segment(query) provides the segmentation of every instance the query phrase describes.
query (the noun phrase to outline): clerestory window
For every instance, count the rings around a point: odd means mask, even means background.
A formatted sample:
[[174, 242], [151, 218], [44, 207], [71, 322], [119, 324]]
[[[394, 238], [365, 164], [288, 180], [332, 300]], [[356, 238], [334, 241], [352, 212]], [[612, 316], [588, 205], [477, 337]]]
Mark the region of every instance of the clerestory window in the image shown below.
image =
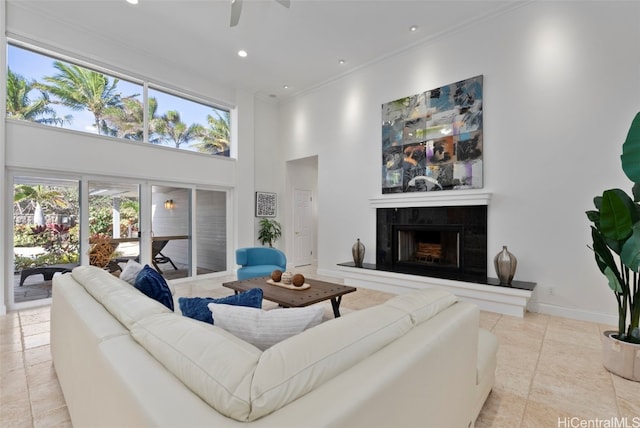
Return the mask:
[[[230, 114], [228, 110], [174, 93], [155, 85], [101, 72], [12, 44], [8, 44], [7, 97], [6, 114], [8, 118], [24, 120], [47, 125], [172, 148], [228, 157], [230, 156]], [[146, 88], [147, 96], [143, 96]]]

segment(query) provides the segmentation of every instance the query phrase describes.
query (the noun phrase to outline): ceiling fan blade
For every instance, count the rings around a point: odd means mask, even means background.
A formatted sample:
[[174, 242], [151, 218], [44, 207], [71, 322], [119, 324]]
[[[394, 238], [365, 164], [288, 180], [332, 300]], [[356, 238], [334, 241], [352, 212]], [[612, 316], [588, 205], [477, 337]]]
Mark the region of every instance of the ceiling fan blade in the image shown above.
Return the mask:
[[242, 0], [231, 0], [231, 7], [230, 26], [233, 27], [237, 25], [239, 21], [242, 9]]
[[287, 8], [291, 7], [290, 6], [290, 0], [276, 0], [278, 3]]

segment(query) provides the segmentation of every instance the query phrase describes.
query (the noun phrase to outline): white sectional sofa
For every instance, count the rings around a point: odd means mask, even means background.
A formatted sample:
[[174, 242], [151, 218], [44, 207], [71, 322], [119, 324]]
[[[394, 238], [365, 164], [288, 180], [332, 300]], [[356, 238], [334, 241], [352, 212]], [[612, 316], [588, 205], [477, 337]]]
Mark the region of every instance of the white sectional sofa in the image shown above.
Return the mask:
[[395, 297], [382, 304], [327, 321], [262, 351], [215, 326], [188, 318], [149, 298], [127, 283], [98, 268], [77, 266], [71, 273], [54, 277], [51, 319], [51, 347], [54, 365], [65, 397], [74, 427], [216, 427], [365, 427], [370, 428], [471, 427], [494, 383], [497, 341], [493, 334], [479, 328], [479, 309], [474, 305], [458, 301], [452, 294], [438, 289], [418, 291]]

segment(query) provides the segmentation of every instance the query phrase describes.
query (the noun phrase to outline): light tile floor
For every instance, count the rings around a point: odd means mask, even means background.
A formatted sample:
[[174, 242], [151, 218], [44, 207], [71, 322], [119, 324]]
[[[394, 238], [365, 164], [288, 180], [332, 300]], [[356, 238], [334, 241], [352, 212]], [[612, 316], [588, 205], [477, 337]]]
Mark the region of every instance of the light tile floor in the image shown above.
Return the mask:
[[[478, 419], [476, 427], [562, 427], [585, 426], [626, 426], [612, 424], [622, 421], [629, 427], [640, 427], [640, 383], [629, 381], [611, 374], [604, 369], [601, 362], [600, 334], [610, 326], [531, 313], [527, 313], [523, 319], [487, 312], [481, 312], [481, 325], [499, 337], [498, 363], [495, 386]], [[0, 427], [70, 427], [71, 423], [63, 396], [51, 362], [49, 339], [50, 307], [12, 312], [0, 318]], [[176, 284], [176, 296], [223, 296], [231, 293], [219, 284], [231, 278], [212, 279]], [[391, 295], [361, 288], [355, 293], [344, 295], [342, 303], [345, 312], [365, 308], [385, 301]], [[304, 275], [317, 278], [308, 268]]]

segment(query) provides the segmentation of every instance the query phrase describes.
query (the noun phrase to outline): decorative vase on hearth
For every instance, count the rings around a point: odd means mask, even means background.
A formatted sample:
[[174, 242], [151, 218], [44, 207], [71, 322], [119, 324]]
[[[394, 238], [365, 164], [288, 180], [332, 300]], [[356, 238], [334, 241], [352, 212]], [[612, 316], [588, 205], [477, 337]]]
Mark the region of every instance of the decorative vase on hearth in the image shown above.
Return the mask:
[[356, 267], [362, 267], [365, 253], [365, 247], [361, 242], [359, 238], [358, 238], [356, 243], [353, 245], [352, 250], [353, 259]]
[[500, 284], [507, 285], [511, 284], [513, 278], [516, 270], [517, 264], [517, 258], [512, 253], [507, 250], [507, 246], [503, 246], [503, 249], [495, 256], [494, 261], [494, 265]]

